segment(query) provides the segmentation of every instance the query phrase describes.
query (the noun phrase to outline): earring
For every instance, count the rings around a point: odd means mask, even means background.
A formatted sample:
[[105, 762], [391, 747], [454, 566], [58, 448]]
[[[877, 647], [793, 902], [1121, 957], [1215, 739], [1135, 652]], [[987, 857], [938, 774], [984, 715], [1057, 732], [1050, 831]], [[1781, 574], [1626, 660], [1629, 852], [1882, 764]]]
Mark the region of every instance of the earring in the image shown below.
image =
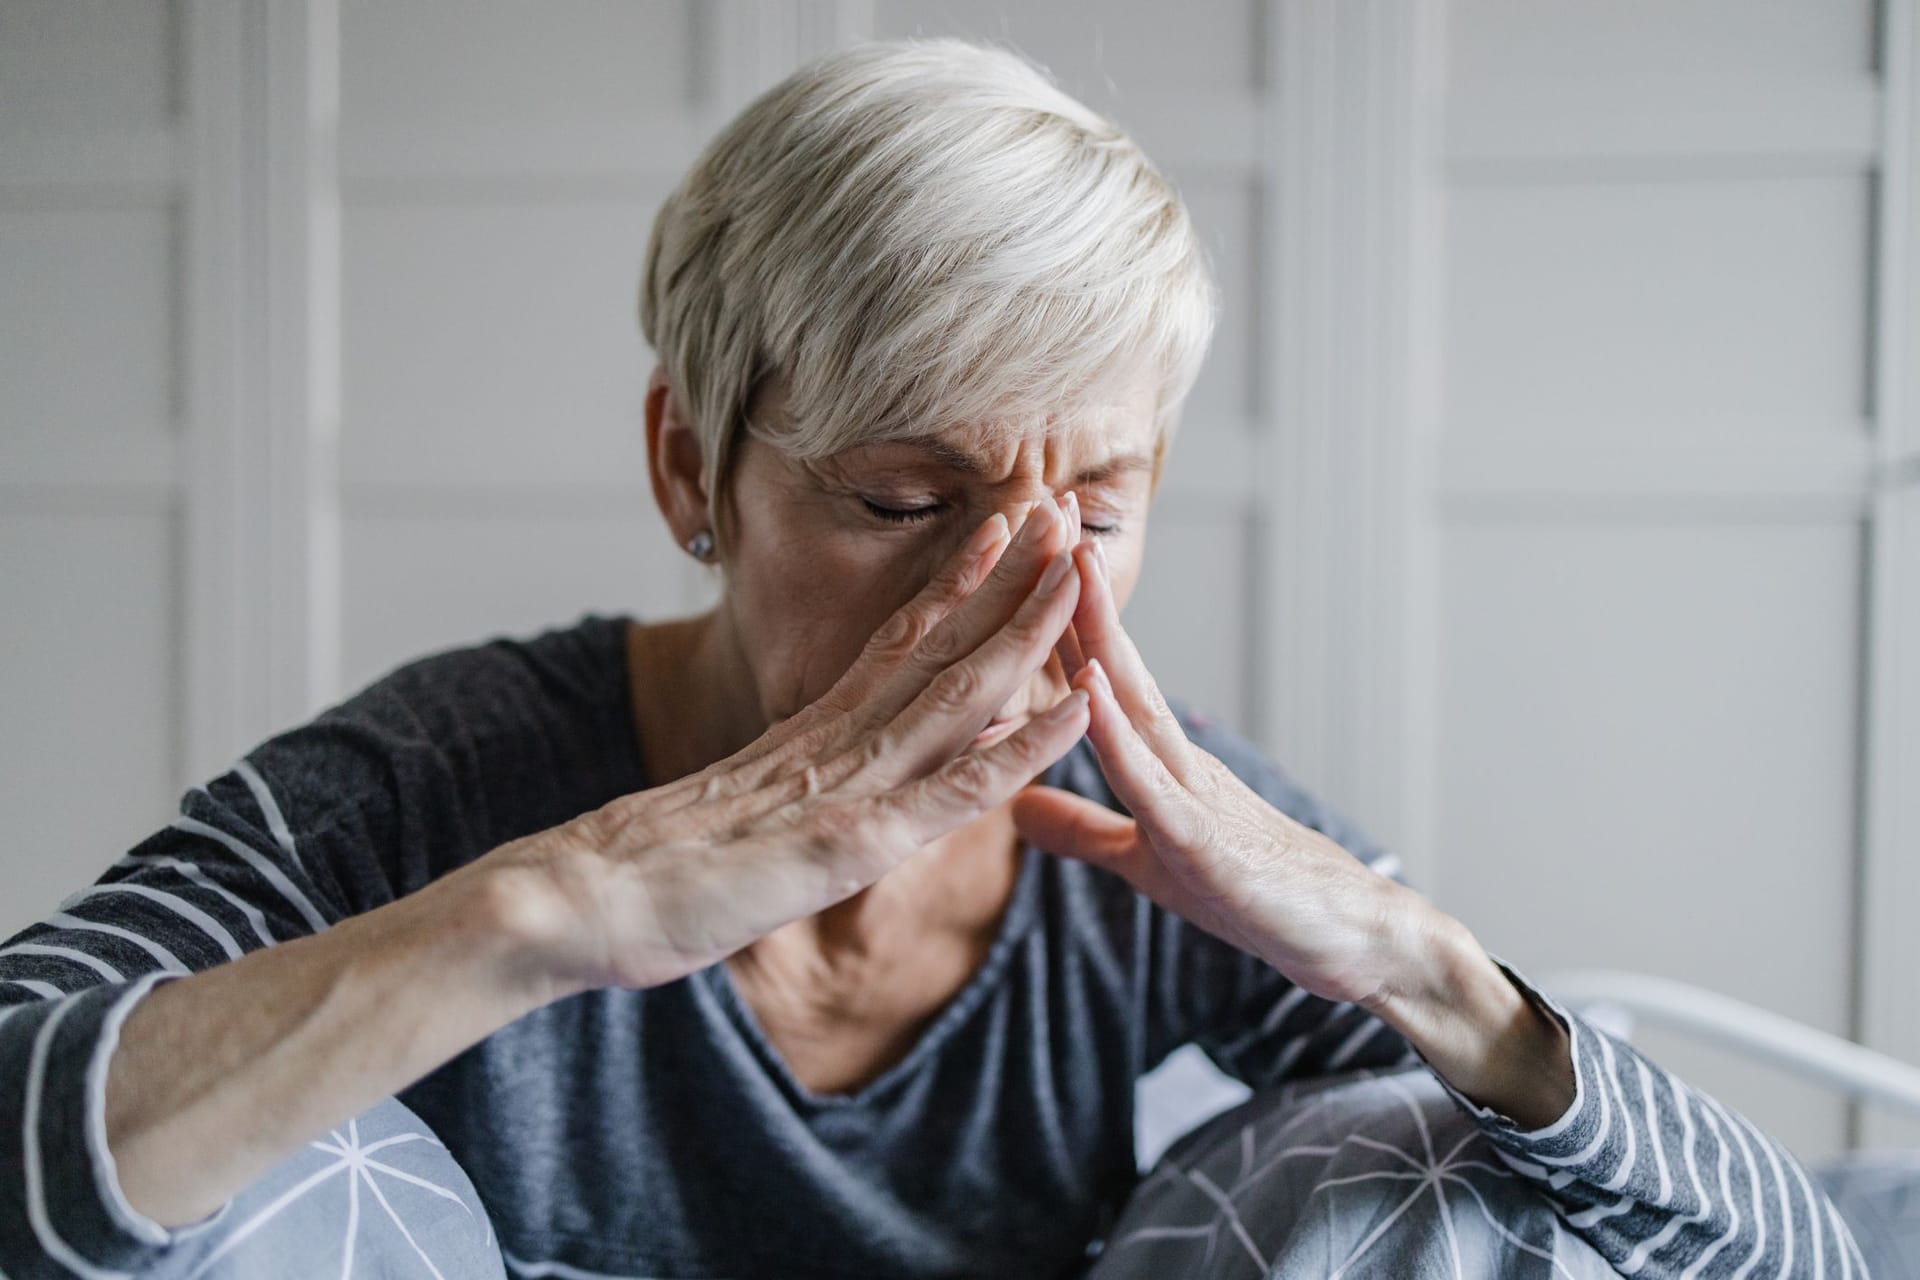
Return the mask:
[[684, 547], [693, 557], [704, 562], [712, 557], [714, 550], [714, 538], [710, 531], [702, 529], [690, 537]]

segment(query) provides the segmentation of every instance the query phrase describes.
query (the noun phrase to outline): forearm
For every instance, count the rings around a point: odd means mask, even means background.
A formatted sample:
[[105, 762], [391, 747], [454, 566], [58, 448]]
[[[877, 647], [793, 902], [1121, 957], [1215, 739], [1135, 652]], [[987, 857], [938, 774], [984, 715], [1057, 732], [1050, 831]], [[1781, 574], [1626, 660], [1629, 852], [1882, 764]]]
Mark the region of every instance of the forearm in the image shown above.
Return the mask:
[[124, 1193], [134, 1207], [163, 1225], [180, 1225], [204, 1216], [303, 1143], [418, 1079], [467, 1047], [557, 995], [525, 961], [501, 897], [511, 888], [479, 863], [387, 906], [342, 922], [333, 928], [158, 987], [130, 1013], [107, 1071], [106, 1135]]

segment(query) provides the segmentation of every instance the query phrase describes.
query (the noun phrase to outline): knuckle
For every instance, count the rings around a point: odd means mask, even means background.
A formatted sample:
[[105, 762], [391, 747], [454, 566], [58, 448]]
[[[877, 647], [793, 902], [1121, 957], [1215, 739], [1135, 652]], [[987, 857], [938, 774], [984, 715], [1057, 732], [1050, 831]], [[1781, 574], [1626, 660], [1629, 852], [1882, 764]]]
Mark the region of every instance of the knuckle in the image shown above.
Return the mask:
[[951, 626], [934, 626], [920, 641], [916, 650], [917, 659], [930, 670], [944, 669], [966, 655], [958, 629]]
[[889, 617], [873, 635], [866, 646], [866, 653], [871, 657], [885, 661], [898, 661], [914, 651], [923, 640], [929, 629], [929, 620], [923, 610], [908, 605]]
[[966, 802], [984, 807], [992, 802], [996, 795], [999, 772], [985, 756], [971, 754], [956, 761], [948, 769], [946, 785], [954, 795]]
[[563, 825], [566, 842], [596, 852], [604, 852], [612, 846], [616, 832], [626, 824], [619, 815], [629, 797], [622, 797], [598, 808], [581, 814]]
[[946, 669], [931, 685], [928, 692], [935, 705], [942, 710], [953, 711], [965, 710], [980, 700], [984, 692], [984, 681], [977, 668], [963, 664]]
[[1148, 710], [1157, 719], [1173, 720], [1174, 716], [1173, 710], [1156, 681], [1148, 679], [1144, 681], [1145, 687], [1144, 698]]
[[852, 754], [852, 773], [859, 774], [879, 770], [887, 761], [895, 756], [898, 748], [892, 734], [882, 729], [865, 738]]
[[800, 775], [800, 790], [802, 799], [812, 799], [818, 797], [830, 789], [831, 783], [826, 770], [818, 763], [810, 763], [805, 766]]

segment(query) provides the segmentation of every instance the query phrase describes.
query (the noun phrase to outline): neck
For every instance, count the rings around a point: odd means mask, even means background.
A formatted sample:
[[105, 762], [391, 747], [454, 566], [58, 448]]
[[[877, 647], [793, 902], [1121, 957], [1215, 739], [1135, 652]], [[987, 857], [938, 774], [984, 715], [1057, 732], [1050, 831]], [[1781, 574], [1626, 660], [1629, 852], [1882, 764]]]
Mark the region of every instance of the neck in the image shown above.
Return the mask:
[[634, 720], [648, 786], [660, 786], [692, 774], [741, 750], [769, 728], [745, 661], [721, 612], [716, 610], [691, 618], [630, 627], [627, 649]]

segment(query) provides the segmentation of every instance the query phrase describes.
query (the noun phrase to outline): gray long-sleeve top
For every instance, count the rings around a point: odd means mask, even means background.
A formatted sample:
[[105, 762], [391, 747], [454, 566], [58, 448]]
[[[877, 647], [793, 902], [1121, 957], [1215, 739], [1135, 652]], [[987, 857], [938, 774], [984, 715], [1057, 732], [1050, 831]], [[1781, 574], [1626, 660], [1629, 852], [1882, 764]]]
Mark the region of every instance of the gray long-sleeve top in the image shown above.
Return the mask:
[[[985, 962], [896, 1065], [852, 1095], [813, 1095], [788, 1072], [719, 964], [654, 990], [601, 990], [560, 1001], [518, 1020], [401, 1093], [471, 1174], [510, 1261], [541, 1274], [868, 1276], [1052, 1276], [1072, 1273], [1135, 1183], [1134, 1084], [1175, 1047], [1195, 1041], [1224, 1069], [1255, 1086], [1350, 1068], [1419, 1062], [1398, 1034], [1360, 1008], [1312, 997], [1276, 972], [1151, 904], [1109, 873], [1026, 849], [1011, 902]], [[130, 1207], [116, 1184], [103, 1128], [104, 1079], [121, 1021], [155, 982], [210, 967], [381, 906], [505, 843], [647, 786], [631, 719], [623, 619], [590, 615], [571, 627], [421, 658], [304, 725], [273, 738], [182, 801], [180, 816], [107, 869], [98, 882], [0, 948], [0, 1272], [14, 1278], [170, 1272], [205, 1234], [163, 1229]], [[1865, 1276], [1846, 1228], [1788, 1151], [1737, 1115], [1508, 974], [1570, 1029], [1578, 1093], [1566, 1115], [1530, 1132], [1450, 1091], [1518, 1174], [1553, 1200], [1569, 1226], [1630, 1275]], [[1266, 799], [1388, 873], [1390, 859], [1238, 738], [1191, 717], [1188, 731]], [[1084, 741], [1049, 772], [1049, 781], [1116, 806]]]

